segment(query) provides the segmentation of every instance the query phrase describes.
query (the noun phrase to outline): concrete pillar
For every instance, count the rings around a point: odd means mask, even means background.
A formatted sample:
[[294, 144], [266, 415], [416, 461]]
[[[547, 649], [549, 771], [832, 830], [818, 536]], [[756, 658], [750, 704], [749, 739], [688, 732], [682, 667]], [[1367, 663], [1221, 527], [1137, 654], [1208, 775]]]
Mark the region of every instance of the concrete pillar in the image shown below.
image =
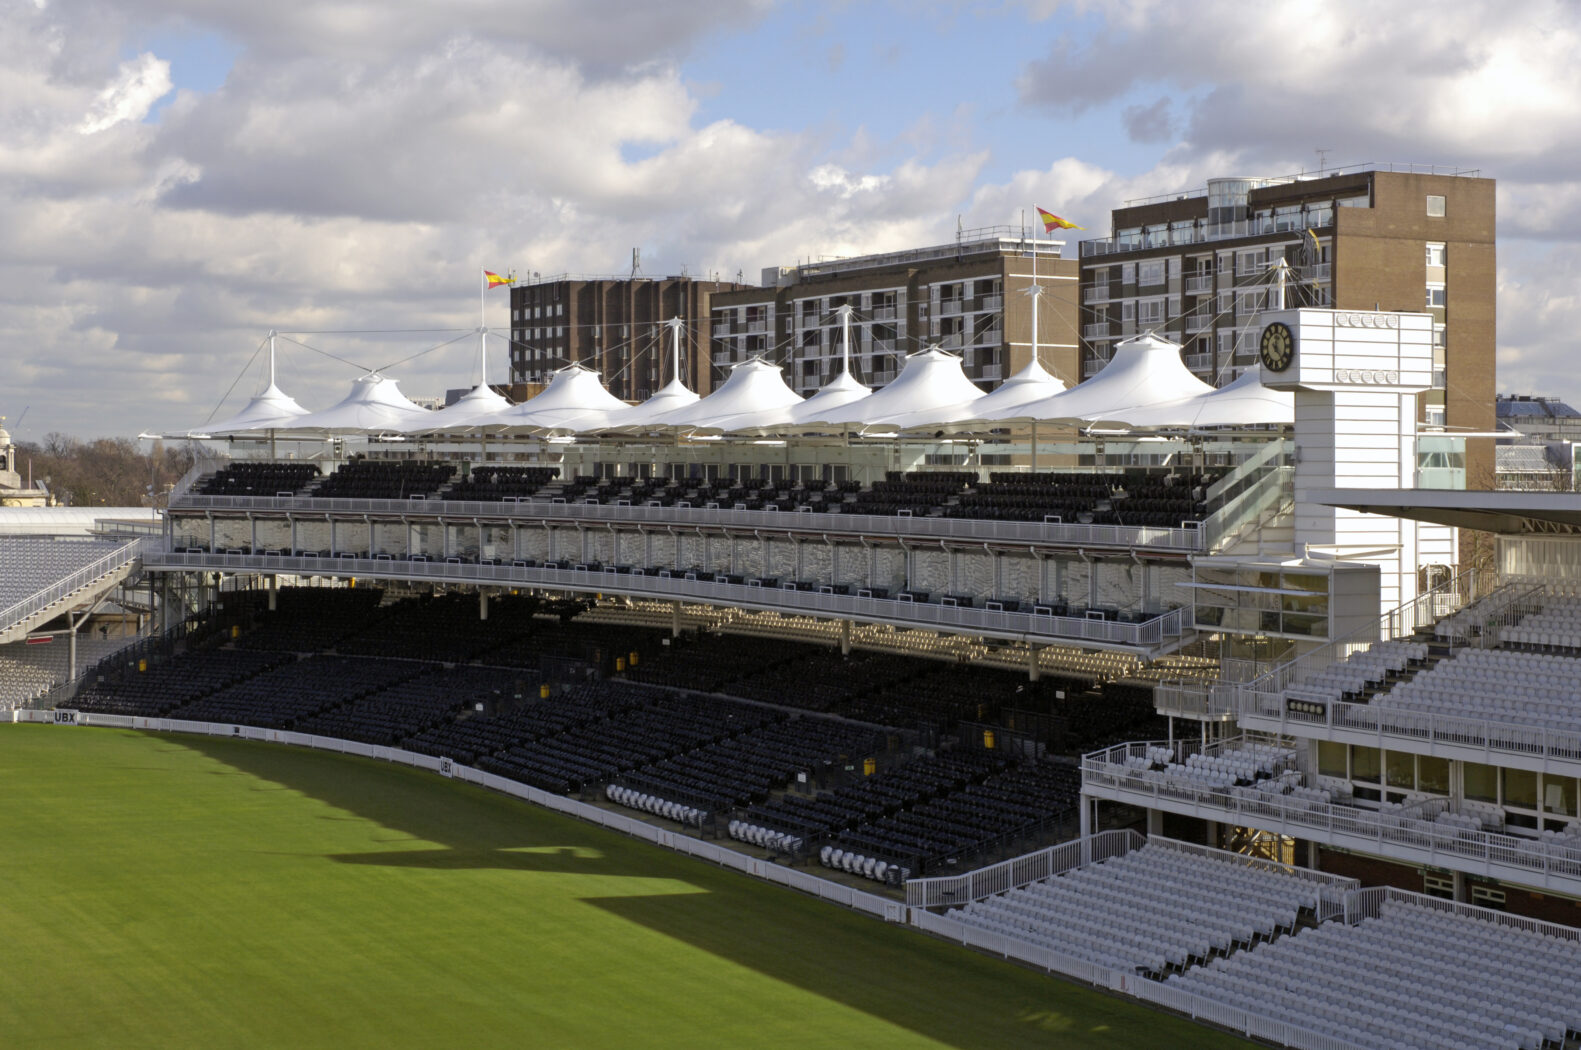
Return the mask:
[[1464, 872], [1456, 871], [1452, 873], [1454, 901], [1461, 903], [1469, 903], [1469, 893]]
[[842, 655], [848, 655], [851, 651], [851, 636], [852, 622], [848, 619], [841, 621], [841, 651]]
[[1148, 836], [1163, 836], [1163, 831], [1162, 818], [1163, 812], [1157, 809], [1148, 809], [1147, 814], [1146, 827]]
[[1027, 651], [1027, 668], [1029, 681], [1036, 682], [1040, 680], [1039, 648], [1028, 642]]
[[269, 611], [273, 612], [277, 610], [278, 596], [278, 575], [269, 575], [268, 580], [267, 607]]
[[678, 601], [672, 601], [671, 605], [672, 617], [671, 625], [672, 637], [679, 638], [682, 632], [681, 603]]
[[480, 621], [487, 621], [489, 612], [489, 595], [487, 590], [483, 588], [479, 588], [478, 592], [479, 606], [479, 617]]
[[1218, 822], [1212, 821], [1205, 821], [1205, 835], [1206, 843], [1209, 847], [1216, 848], [1221, 848], [1220, 837], [1220, 826]]

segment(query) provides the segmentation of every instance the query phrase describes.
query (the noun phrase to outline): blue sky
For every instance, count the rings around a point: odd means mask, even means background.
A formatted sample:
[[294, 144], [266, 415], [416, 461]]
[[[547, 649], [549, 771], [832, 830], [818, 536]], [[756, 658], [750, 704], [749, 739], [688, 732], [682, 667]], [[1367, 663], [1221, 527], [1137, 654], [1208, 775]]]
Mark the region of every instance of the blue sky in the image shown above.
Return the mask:
[[[471, 328], [478, 270], [623, 273], [636, 246], [650, 272], [744, 274], [810, 257], [894, 250], [948, 239], [957, 225], [1007, 224], [1043, 205], [1103, 235], [1110, 210], [1127, 199], [1199, 187], [1216, 174], [1278, 175], [1313, 168], [1321, 145], [1331, 166], [1378, 160], [1469, 165], [1499, 179], [1499, 384], [1505, 390], [1578, 396], [1569, 335], [1581, 322], [1581, 68], [1581, 8], [1554, 0], [1414, 6], [1342, 0], [1266, 4], [1232, 0], [1011, 0], [923, 3], [744, 0], [452, 0], [313, 0], [210, 4], [184, 0], [119, 0], [114, 6], [0, 0], [0, 351], [7, 369], [0, 415], [31, 405], [26, 433], [124, 434], [206, 417], [234, 381], [233, 403], [255, 391], [261, 371], [237, 376], [266, 331]], [[292, 349], [283, 367], [301, 401], [318, 408], [341, 396], [353, 370], [328, 358]], [[434, 394], [470, 380], [470, 352], [447, 348], [398, 368], [404, 391]], [[419, 336], [316, 336], [323, 349], [353, 361], [386, 362], [423, 349]], [[489, 323], [506, 325], [501, 292]]]

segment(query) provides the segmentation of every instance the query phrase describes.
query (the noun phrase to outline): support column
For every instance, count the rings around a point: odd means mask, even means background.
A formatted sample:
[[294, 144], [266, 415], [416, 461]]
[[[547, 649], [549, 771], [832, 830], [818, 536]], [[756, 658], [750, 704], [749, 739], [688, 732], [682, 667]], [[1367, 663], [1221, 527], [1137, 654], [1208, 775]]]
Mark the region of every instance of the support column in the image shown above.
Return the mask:
[[1464, 872], [1456, 871], [1452, 873], [1454, 900], [1459, 903], [1469, 903], [1469, 893]]
[[1027, 651], [1027, 668], [1029, 681], [1036, 682], [1040, 680], [1040, 668], [1039, 657], [1040, 649], [1028, 642]]
[[672, 637], [676, 638], [680, 637], [682, 630], [681, 605], [681, 601], [672, 601], [671, 606], [672, 618], [671, 623]]
[[1146, 826], [1148, 836], [1162, 836], [1163, 832], [1163, 826], [1162, 821], [1163, 811], [1156, 809], [1148, 809], [1147, 814]]
[[841, 651], [842, 655], [849, 655], [851, 651], [851, 635], [852, 623], [850, 619], [841, 620]]
[[277, 611], [278, 597], [278, 575], [270, 575], [268, 579], [267, 608], [270, 612]]
[[485, 589], [480, 587], [478, 591], [479, 605], [479, 617], [480, 621], [487, 621], [489, 613], [489, 592]]

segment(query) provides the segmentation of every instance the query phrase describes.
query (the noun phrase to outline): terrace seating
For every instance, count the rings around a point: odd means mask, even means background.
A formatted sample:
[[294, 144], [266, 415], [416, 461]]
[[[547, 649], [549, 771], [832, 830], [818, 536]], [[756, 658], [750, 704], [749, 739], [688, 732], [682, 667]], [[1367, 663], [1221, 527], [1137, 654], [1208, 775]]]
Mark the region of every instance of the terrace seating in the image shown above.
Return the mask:
[[480, 501], [485, 502], [530, 499], [557, 477], [558, 468], [548, 467], [474, 466], [467, 476], [454, 482], [439, 493], [439, 498], [460, 501]]
[[82, 569], [124, 545], [124, 541], [51, 537], [8, 537], [0, 545], [0, 609], [4, 609], [31, 596]]
[[377, 588], [291, 587], [278, 590], [276, 612], [259, 612], [260, 626], [237, 641], [238, 647], [247, 649], [304, 652], [330, 648], [339, 640], [366, 628], [370, 623], [382, 600], [383, 592]]
[[1506, 644], [1547, 652], [1574, 654], [1581, 650], [1581, 598], [1573, 597], [1548, 598], [1540, 612], [1525, 616], [1518, 624], [1503, 629], [1502, 640]]
[[433, 497], [457, 470], [454, 464], [425, 462], [352, 460], [322, 480], [309, 495], [319, 498], [401, 499]]
[[1199, 752], [1188, 755], [1184, 762], [1176, 762], [1171, 748], [1155, 746], [1147, 748], [1145, 755], [1127, 758], [1126, 766], [1150, 779], [1157, 778], [1187, 781], [1213, 789], [1225, 790], [1271, 779], [1293, 765], [1297, 756], [1294, 749], [1249, 742], [1237, 749], [1223, 749], [1211, 754]]
[[232, 463], [204, 480], [196, 490], [201, 495], [268, 497], [297, 494], [319, 475], [318, 466], [312, 463], [292, 462], [241, 461]]
[[[1512, 650], [1465, 649], [1373, 699], [1373, 705], [1384, 710], [1415, 712], [1573, 732], [1581, 715], [1581, 657]], [[1519, 683], [1519, 689], [1510, 689], [1512, 683]]]
[[592, 683], [559, 692], [546, 699], [533, 699], [537, 691], [530, 691], [528, 701], [501, 714], [464, 717], [413, 734], [401, 744], [406, 749], [438, 757], [449, 757], [471, 766], [492, 755], [579, 727], [617, 717], [650, 701], [648, 692], [612, 683]]
[[151, 717], [164, 715], [176, 708], [240, 683], [291, 661], [292, 657], [286, 653], [217, 650], [187, 654], [179, 658], [153, 665], [145, 672], [130, 670], [121, 676], [102, 678], [85, 686], [72, 701], [72, 706], [84, 711]]
[[1378, 641], [1315, 673], [1292, 685], [1288, 692], [1303, 699], [1338, 701], [1356, 697], [1388, 682], [1391, 678], [1424, 666], [1429, 658], [1429, 646], [1425, 643], [1401, 639]]
[[293, 662], [190, 701], [168, 712], [169, 717], [197, 721], [232, 723], [278, 729], [295, 729], [298, 723], [331, 708], [368, 695], [430, 670], [431, 665], [407, 661], [387, 661], [318, 655]]
[[[771, 792], [785, 788], [798, 773], [821, 772], [841, 760], [876, 754], [884, 743], [874, 731], [846, 723], [803, 717], [770, 723], [736, 737], [642, 767], [620, 777], [606, 789], [606, 796], [617, 803], [692, 823], [701, 823], [711, 816], [744, 805], [767, 801]], [[682, 811], [683, 818], [670, 815]]]
[[525, 683], [519, 672], [498, 668], [458, 667], [436, 669], [353, 700], [349, 704], [300, 719], [295, 726], [296, 731], [393, 747], [406, 738], [451, 720], [452, 716], [479, 701], [512, 698]]
[[951, 913], [959, 921], [1092, 964], [1142, 974], [1162, 974], [1288, 932], [1317, 909], [1324, 887], [1276, 870], [1246, 866], [1241, 858], [1188, 852], [1155, 842], [1124, 855], [972, 903]]
[[1498, 922], [1495, 916], [1455, 913], [1418, 901], [1384, 900], [1379, 915], [1352, 926], [1332, 921], [1167, 978], [1168, 986], [1265, 1016], [1275, 1016], [1329, 1038], [1360, 1046], [1388, 1046], [1411, 1050], [1526, 1048], [1563, 1045], [1581, 1026], [1581, 992], [1572, 976], [1581, 958], [1581, 946], [1573, 940]]

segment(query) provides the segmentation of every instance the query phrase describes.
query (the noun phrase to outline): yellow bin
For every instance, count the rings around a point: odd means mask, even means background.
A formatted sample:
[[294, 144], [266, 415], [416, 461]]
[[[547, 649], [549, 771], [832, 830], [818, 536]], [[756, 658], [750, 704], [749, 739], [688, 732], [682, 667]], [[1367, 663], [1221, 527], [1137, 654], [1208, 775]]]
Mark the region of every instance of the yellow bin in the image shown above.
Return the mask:
[[985, 729], [983, 732], [983, 745], [986, 750], [994, 750], [996, 741], [994, 729]]
[[877, 770], [877, 763], [875, 758], [870, 757], [863, 760], [863, 776], [871, 776], [875, 774]]
[[548, 699], [550, 695], [550, 686], [547, 682], [540, 685], [539, 695], [541, 699]]

